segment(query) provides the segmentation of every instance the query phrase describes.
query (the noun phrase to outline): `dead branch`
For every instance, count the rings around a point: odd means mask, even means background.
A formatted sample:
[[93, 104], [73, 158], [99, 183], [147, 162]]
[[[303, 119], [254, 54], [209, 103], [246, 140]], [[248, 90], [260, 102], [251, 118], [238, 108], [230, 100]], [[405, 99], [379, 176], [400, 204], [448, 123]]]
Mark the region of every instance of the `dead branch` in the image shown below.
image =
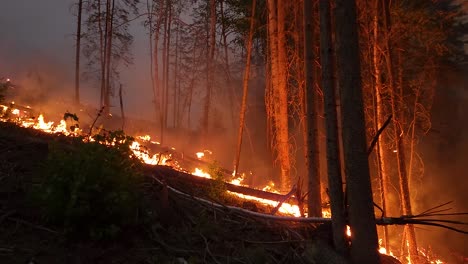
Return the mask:
[[372, 141], [368, 149], [367, 153], [369, 156], [378, 141], [379, 137], [384, 130], [389, 124], [392, 118], [392, 115], [390, 115], [382, 126], [377, 132]]
[[278, 205], [271, 211], [271, 215], [275, 215], [284, 202], [288, 199], [295, 193], [297, 188], [296, 185], [294, 185], [289, 193], [285, 194], [283, 199], [279, 201]]

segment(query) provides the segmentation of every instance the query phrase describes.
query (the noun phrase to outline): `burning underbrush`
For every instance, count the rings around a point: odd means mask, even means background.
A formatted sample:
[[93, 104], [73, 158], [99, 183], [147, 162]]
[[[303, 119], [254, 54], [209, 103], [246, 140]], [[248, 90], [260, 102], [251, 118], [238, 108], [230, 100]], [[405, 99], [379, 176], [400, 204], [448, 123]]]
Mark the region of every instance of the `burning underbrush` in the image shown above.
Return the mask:
[[[15, 239], [41, 232], [47, 237], [47, 243], [67, 252], [51, 253], [61, 255], [48, 263], [62, 263], [70, 259], [67, 255], [86, 255], [86, 260], [81, 263], [98, 262], [105, 263], [115, 258], [124, 263], [140, 261], [154, 263], [268, 263], [346, 263], [330, 248], [331, 238], [329, 219], [321, 218], [316, 221], [303, 222], [298, 217], [302, 215], [293, 191], [286, 195], [276, 193], [272, 183], [257, 191], [243, 184], [244, 176], [238, 176], [207, 159], [211, 151], [205, 150], [189, 155], [178, 152], [173, 148], [164, 146], [147, 135], [130, 137], [120, 132], [111, 132], [95, 126], [81, 127], [77, 116], [67, 112], [59, 123], [47, 122], [41, 114], [36, 119], [31, 108], [11, 104], [1, 106], [2, 114], [1, 123], [2, 173], [0, 180], [7, 182], [0, 189], [0, 221], [2, 232], [0, 248], [7, 249], [3, 255], [13, 263], [21, 256], [32, 257], [37, 253], [23, 252], [10, 243], [24, 243]], [[84, 248], [66, 248], [55, 243], [58, 237], [65, 242], [87, 239], [100, 246], [86, 244]], [[15, 225], [28, 226], [19, 237], [16, 230], [10, 228]], [[388, 263], [398, 263], [394, 258], [384, 257]], [[40, 244], [38, 239], [29, 237], [28, 241]], [[434, 258], [427, 263], [444, 263]], [[324, 209], [323, 216], [330, 217], [328, 210]], [[277, 212], [287, 218], [272, 216]], [[55, 252], [47, 248], [38, 251]], [[26, 242], [25, 249], [32, 246]], [[381, 248], [381, 253], [390, 254]], [[42, 205], [33, 204], [42, 201]]]
[[116, 145], [110, 149], [104, 145], [84, 143], [76, 138], [50, 134], [31, 129], [20, 128], [10, 123], [0, 123], [1, 174], [0, 201], [0, 263], [22, 263], [32, 260], [39, 263], [115, 263], [310, 263], [314, 259], [326, 258], [336, 261], [323, 263], [337, 263], [340, 259], [328, 245], [330, 232], [330, 226], [290, 221], [272, 221], [246, 213], [242, 207], [259, 212], [266, 212], [271, 209], [263, 205], [226, 195], [222, 185], [213, 184], [200, 188], [184, 182], [162, 180], [158, 177], [139, 177], [145, 170], [115, 149], [124, 148], [117, 134], [106, 139], [115, 139]]

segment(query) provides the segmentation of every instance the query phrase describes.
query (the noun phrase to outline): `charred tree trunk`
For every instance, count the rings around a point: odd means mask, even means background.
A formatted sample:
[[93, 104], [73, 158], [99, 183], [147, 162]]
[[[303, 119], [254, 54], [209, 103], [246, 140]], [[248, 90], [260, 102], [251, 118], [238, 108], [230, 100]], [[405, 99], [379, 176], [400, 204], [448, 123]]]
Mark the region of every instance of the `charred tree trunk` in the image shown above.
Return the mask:
[[335, 92], [336, 84], [334, 58], [334, 51], [331, 30], [330, 2], [327, 0], [320, 0], [319, 4], [320, 16], [320, 44], [322, 75], [322, 87], [324, 95], [325, 113], [326, 140], [327, 158], [328, 183], [330, 195], [333, 235], [333, 239], [336, 250], [342, 255], [347, 255], [347, 247], [345, 238], [346, 226], [345, 212], [340, 157], [338, 134], [338, 125]]
[[243, 81], [243, 94], [241, 107], [239, 121], [238, 139], [234, 167], [234, 173], [237, 174], [238, 172], [239, 163], [242, 144], [243, 135], [243, 131], [245, 123], [245, 114], [247, 105], [248, 87], [250, 71], [251, 59], [251, 54], [253, 38], [255, 17], [256, 0], [252, 0], [252, 8], [250, 22], [250, 27], [248, 39], [246, 45], [247, 52], [246, 63], [246, 67], [244, 72]]
[[77, 25], [76, 44], [75, 65], [75, 96], [74, 100], [76, 105], [80, 105], [80, 61], [81, 39], [81, 26], [82, 14], [83, 0], [79, 0], [78, 4]]
[[305, 116], [304, 125], [306, 140], [304, 145], [306, 153], [305, 159], [306, 163], [306, 171], [308, 182], [308, 217], [321, 217], [322, 213], [320, 171], [318, 138], [317, 109], [316, 103], [317, 101], [314, 83], [314, 74], [315, 70], [314, 63], [314, 45], [313, 41], [314, 35], [314, 31], [313, 0], [304, 0], [303, 5], [304, 13], [303, 13], [304, 47], [304, 77], [305, 85], [304, 108]]
[[366, 141], [366, 133], [360, 67], [358, 34], [357, 30], [356, 7], [356, 0], [337, 0], [335, 17], [338, 72], [341, 97], [342, 131], [347, 189], [349, 208], [349, 221], [352, 232], [351, 243], [351, 258], [354, 263], [380, 263], [378, 251], [378, 243], [372, 196]]

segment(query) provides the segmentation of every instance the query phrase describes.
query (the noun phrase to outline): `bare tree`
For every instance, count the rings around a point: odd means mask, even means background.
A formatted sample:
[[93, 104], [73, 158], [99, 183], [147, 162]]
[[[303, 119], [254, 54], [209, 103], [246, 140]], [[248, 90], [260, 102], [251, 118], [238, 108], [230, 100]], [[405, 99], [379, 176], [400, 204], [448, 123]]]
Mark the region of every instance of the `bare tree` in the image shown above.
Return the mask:
[[83, 0], [79, 0], [78, 3], [77, 25], [76, 41], [75, 66], [75, 104], [79, 105], [80, 103], [80, 64], [81, 42], [81, 25], [83, 5]]
[[243, 135], [243, 131], [245, 123], [245, 116], [247, 104], [248, 88], [249, 78], [250, 74], [251, 56], [254, 28], [255, 16], [256, 0], [252, 0], [252, 8], [250, 22], [250, 27], [248, 39], [246, 44], [247, 54], [246, 61], [246, 65], [243, 78], [243, 94], [239, 122], [238, 138], [237, 147], [234, 166], [234, 173], [238, 173], [239, 162], [242, 144]]
[[330, 7], [330, 2], [327, 0], [320, 0], [319, 4], [320, 16], [320, 46], [322, 74], [322, 87], [324, 95], [325, 113], [326, 141], [327, 162], [328, 182], [330, 197], [332, 219], [333, 239], [336, 250], [343, 255], [347, 255], [347, 246], [345, 238], [346, 225], [345, 212], [345, 207], [343, 193], [339, 145], [338, 125], [335, 92], [336, 83], [334, 59], [334, 50], [332, 38]]
[[304, 12], [303, 16], [304, 32], [304, 79], [305, 83], [304, 110], [305, 117], [304, 124], [304, 133], [306, 138], [306, 142], [304, 142], [306, 167], [306, 171], [308, 182], [308, 215], [311, 217], [318, 217], [322, 216], [321, 189], [319, 155], [318, 137], [317, 114], [317, 109], [316, 102], [317, 102], [314, 79], [315, 66], [314, 57], [314, 45], [313, 41], [314, 35], [314, 31], [313, 0], [304, 0], [303, 5]]

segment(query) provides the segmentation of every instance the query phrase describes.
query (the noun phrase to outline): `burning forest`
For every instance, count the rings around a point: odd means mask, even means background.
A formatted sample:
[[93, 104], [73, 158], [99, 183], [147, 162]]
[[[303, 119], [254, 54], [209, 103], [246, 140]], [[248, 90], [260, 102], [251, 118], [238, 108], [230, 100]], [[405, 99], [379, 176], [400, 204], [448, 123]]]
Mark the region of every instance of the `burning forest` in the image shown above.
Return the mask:
[[[468, 156], [467, 95], [466, 4], [462, 1], [261, 0], [245, 1], [215, 0], [192, 1], [182, 0], [69, 0], [62, 20], [71, 22], [64, 29], [75, 38], [66, 41], [66, 55], [49, 47], [45, 33], [27, 46], [16, 41], [22, 26], [6, 34], [0, 49], [0, 263], [8, 263], [295, 263], [390, 263], [417, 264], [468, 263], [468, 212], [464, 160]], [[42, 51], [33, 57], [23, 56], [31, 46]], [[33, 3], [38, 9], [51, 7], [52, 1]], [[12, 2], [6, 5], [14, 11], [21, 8]], [[7, 15], [6, 22], [18, 18]]]

